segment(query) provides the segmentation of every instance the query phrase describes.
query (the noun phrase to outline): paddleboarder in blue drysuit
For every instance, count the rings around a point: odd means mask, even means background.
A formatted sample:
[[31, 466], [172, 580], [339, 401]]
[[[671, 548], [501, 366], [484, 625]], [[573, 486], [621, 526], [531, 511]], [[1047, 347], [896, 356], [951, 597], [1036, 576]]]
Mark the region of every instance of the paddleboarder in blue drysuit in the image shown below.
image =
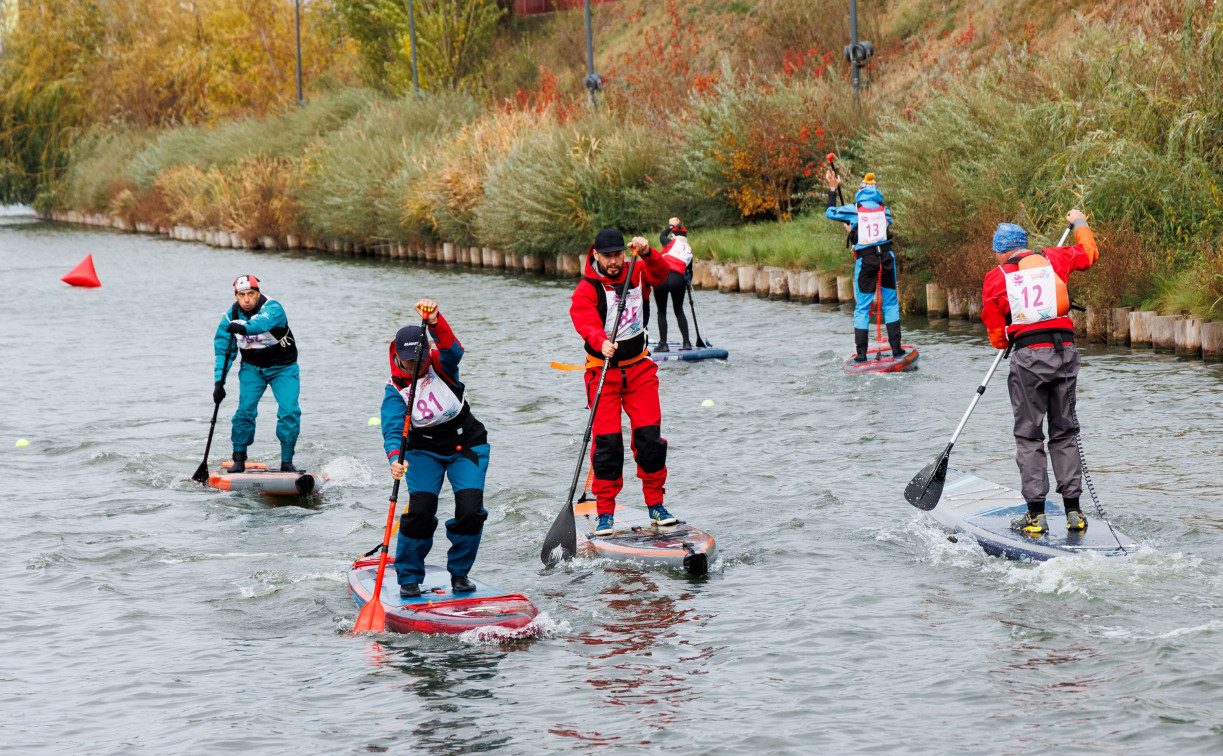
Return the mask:
[[[438, 499], [444, 476], [449, 479], [455, 497], [455, 516], [444, 523], [449, 544], [447, 567], [455, 593], [471, 592], [477, 588], [467, 576], [475, 561], [487, 513], [482, 504], [490, 450], [484, 425], [473, 416], [464, 397], [465, 388], [459, 377], [459, 364], [465, 351], [438, 310], [437, 302], [425, 299], [416, 304], [437, 347], [420, 356], [421, 326], [401, 327], [390, 347], [391, 378], [386, 385], [381, 410], [381, 428], [393, 478], [406, 477], [410, 503], [400, 519], [395, 564], [401, 598], [420, 597], [420, 584], [425, 579], [425, 558], [431, 549], [437, 522]], [[414, 365], [418, 369], [411, 428], [403, 466], [398, 462]]]
[[214, 338], [215, 365], [213, 400], [219, 404], [226, 395], [224, 385], [227, 375], [227, 355], [235, 344], [241, 358], [239, 406], [232, 419], [233, 465], [226, 469], [232, 473], [244, 472], [248, 447], [254, 441], [259, 400], [270, 385], [278, 406], [276, 435], [281, 445], [281, 472], [302, 472], [293, 465], [294, 452], [300, 429], [300, 408], [298, 403], [300, 388], [297, 347], [283, 307], [278, 302], [262, 296], [258, 279], [252, 275], [242, 275], [233, 283], [236, 301], [223, 315]]
[[855, 261], [854, 275], [856, 304], [854, 314], [856, 362], [866, 362], [870, 327], [870, 316], [877, 288], [881, 291], [883, 316], [893, 357], [898, 358], [905, 354], [901, 341], [900, 315], [897, 292], [897, 264], [891, 241], [891, 214], [885, 205], [872, 173], [865, 175], [852, 205], [836, 205], [840, 177], [829, 169], [824, 176], [830, 187], [827, 200], [826, 217], [844, 223], [848, 234], [846, 244], [853, 246]]

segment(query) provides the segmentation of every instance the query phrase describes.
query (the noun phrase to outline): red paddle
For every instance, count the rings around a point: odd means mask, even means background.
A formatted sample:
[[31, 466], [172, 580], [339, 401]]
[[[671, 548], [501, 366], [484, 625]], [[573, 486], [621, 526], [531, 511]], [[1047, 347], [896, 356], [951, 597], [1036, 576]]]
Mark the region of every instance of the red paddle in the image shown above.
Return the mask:
[[[389, 542], [394, 524], [399, 490], [401, 479], [397, 478], [394, 482], [389, 504], [387, 519], [382, 542], [379, 548], [380, 552], [374, 591], [371, 598], [360, 611], [352, 632], [383, 632], [385, 628], [385, 612], [381, 599], [381, 594], [388, 554]], [[402, 465], [405, 457], [412, 420], [412, 410], [417, 382], [417, 367], [422, 355], [427, 356], [427, 320], [421, 320], [421, 339], [416, 358], [413, 362], [411, 371], [412, 381], [409, 388], [408, 405], [400, 447], [398, 462]]]

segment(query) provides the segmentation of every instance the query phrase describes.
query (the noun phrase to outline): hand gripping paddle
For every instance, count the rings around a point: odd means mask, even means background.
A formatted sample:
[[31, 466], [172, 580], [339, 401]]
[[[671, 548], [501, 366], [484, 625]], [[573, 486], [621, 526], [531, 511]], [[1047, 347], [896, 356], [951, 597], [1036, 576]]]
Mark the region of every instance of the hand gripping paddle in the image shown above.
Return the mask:
[[[581, 470], [585, 460], [586, 449], [591, 437], [593, 423], [601, 395], [608, 368], [608, 359], [605, 359], [591, 407], [577, 463], [567, 501], [555, 519], [544, 541], [541, 551], [541, 559], [546, 566], [554, 566], [557, 562], [571, 559], [576, 553], [576, 527], [574, 516], [573, 502]], [[630, 259], [624, 284], [621, 289], [612, 332], [608, 338], [615, 345], [632, 278], [636, 260], [635, 256]]]

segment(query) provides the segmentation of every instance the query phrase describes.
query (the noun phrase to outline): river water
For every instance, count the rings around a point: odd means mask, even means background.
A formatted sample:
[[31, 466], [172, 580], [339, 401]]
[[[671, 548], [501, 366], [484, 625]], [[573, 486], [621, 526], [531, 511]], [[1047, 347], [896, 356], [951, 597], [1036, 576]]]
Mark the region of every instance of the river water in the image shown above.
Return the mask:
[[[582, 350], [566, 315], [573, 282], [366, 260], [236, 250], [47, 224], [13, 215], [0, 219], [1, 464], [4, 526], [0, 534], [0, 747], [11, 753], [151, 754], [668, 752], [690, 754], [854, 752], [1218, 752], [1223, 747], [1221, 429], [1223, 367], [1127, 350], [1086, 349], [1079, 402], [1089, 463], [1115, 523], [1147, 545], [1128, 559], [1065, 558], [1040, 565], [1008, 563], [949, 540], [901, 497], [904, 484], [942, 448], [993, 356], [979, 325], [908, 321], [906, 339], [922, 347], [921, 370], [906, 375], [849, 377], [840, 368], [851, 341], [849, 316], [837, 309], [699, 292], [704, 332], [731, 352], [730, 362], [662, 368], [663, 428], [670, 442], [668, 507], [719, 537], [721, 559], [702, 579], [580, 560], [564, 570], [542, 570], [539, 542], [565, 498], [585, 418], [579, 373], [552, 371], [549, 361], [580, 362]], [[348, 635], [357, 612], [344, 587], [347, 564], [380, 541], [390, 486], [375, 417], [386, 377], [386, 344], [422, 296], [437, 299], [468, 351], [462, 367], [475, 413], [489, 428], [492, 450], [484, 543], [473, 576], [529, 596], [544, 615], [528, 640]], [[189, 479], [201, 458], [211, 410], [212, 336], [237, 274], [255, 273], [288, 313], [301, 350], [303, 429], [296, 461], [329, 471], [335, 484], [309, 507], [202, 489]], [[956, 447], [953, 463], [996, 482], [1017, 486], [1003, 377], [998, 376]], [[251, 459], [276, 463], [275, 402], [266, 395]], [[58, 279], [91, 252], [104, 287], [74, 290]], [[211, 460], [228, 458], [228, 431], [238, 387], [231, 379]], [[624, 496], [640, 501], [631, 471]]]

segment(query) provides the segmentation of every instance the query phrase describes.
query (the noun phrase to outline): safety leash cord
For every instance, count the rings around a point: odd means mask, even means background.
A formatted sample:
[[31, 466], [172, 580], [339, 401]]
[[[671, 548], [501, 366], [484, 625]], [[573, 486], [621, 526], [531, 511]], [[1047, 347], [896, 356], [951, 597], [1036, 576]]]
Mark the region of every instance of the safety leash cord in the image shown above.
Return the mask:
[[1071, 415], [1076, 427], [1075, 442], [1079, 457], [1083, 478], [1098, 516], [1105, 522], [1123, 554], [1128, 556], [1128, 552], [1121, 542], [1098, 498], [1094, 485], [1089, 472], [1085, 452], [1081, 441], [1080, 424], [1077, 414], [1077, 391], [1070, 403]]
[[877, 341], [879, 352], [877, 359], [882, 355], [882, 335], [882, 257], [880, 254], [880, 266], [877, 278], [876, 300], [877, 310], [877, 314], [876, 318], [877, 324]]

